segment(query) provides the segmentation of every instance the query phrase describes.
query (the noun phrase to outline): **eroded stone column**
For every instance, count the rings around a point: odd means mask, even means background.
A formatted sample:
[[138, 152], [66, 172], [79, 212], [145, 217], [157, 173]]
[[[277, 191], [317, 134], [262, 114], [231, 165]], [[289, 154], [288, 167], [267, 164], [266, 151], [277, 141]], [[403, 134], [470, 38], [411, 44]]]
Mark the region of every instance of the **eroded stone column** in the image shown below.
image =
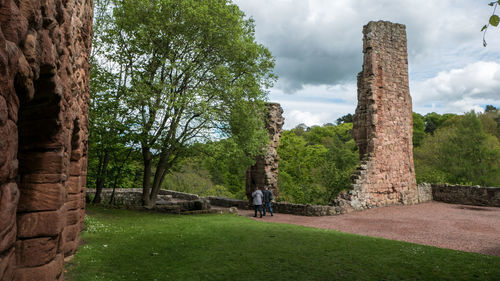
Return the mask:
[[251, 199], [251, 193], [258, 187], [268, 187], [273, 193], [276, 198], [279, 194], [278, 187], [278, 169], [279, 157], [277, 151], [284, 122], [283, 111], [279, 103], [266, 103], [268, 111], [267, 113], [266, 124], [270, 141], [266, 153], [264, 157], [257, 157], [255, 165], [249, 168], [246, 173], [246, 193], [249, 200]]
[[418, 195], [415, 177], [412, 147], [412, 105], [409, 90], [406, 33], [404, 25], [381, 21], [368, 23], [363, 29], [363, 50], [364, 56], [363, 69], [358, 75], [358, 104], [354, 117], [353, 136], [359, 148], [361, 164], [353, 178], [353, 190], [340, 195], [340, 201], [354, 209], [360, 209], [397, 204], [409, 204], [418, 203]]
[[89, 83], [89, 57], [91, 44], [92, 0], [51, 0], [47, 1], [25, 0], [0, 0], [0, 280], [63, 280], [62, 268], [64, 257], [74, 253], [78, 244], [78, 234], [82, 227], [83, 219], [88, 123]]

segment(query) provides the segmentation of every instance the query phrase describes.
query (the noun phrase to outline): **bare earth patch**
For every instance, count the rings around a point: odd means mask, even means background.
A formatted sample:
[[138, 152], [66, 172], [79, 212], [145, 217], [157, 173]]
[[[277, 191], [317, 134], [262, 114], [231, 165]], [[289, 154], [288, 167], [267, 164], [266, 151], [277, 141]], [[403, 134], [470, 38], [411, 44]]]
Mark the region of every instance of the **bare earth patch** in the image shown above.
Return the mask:
[[[395, 206], [376, 208], [338, 216], [308, 217], [277, 213], [272, 218], [269, 214], [261, 219], [255, 218], [263, 221], [293, 224], [341, 231], [345, 232], [384, 238], [464, 251], [496, 256], [500, 256], [500, 208], [490, 207], [470, 206], [437, 202], [433, 201], [421, 204], [408, 206]], [[245, 216], [253, 216], [253, 211], [247, 210], [239, 210], [239, 214]]]

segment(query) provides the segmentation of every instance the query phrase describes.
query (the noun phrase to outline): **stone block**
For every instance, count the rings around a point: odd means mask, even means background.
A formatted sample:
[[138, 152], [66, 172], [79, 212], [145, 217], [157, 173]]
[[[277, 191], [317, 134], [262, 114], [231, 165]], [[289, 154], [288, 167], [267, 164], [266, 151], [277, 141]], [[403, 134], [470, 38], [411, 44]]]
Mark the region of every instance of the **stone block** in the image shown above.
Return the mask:
[[81, 219], [81, 209], [78, 209], [74, 210], [68, 210], [66, 213], [66, 225], [73, 225], [79, 223]]
[[31, 281], [35, 280], [40, 281], [53, 281], [58, 279], [62, 273], [64, 259], [63, 255], [59, 254], [53, 260], [46, 264], [38, 267], [18, 268], [16, 272], [16, 281]]
[[13, 280], [14, 276], [14, 272], [16, 264], [15, 253], [15, 248], [13, 247], [8, 250], [9, 251], [1, 252], [0, 253], [0, 280], [4, 281], [2, 280], [8, 281]]
[[4, 126], [6, 123], [8, 119], [8, 109], [6, 101], [4, 97], [0, 95], [0, 126]]
[[64, 242], [62, 248], [64, 256], [67, 257], [73, 255], [76, 251], [78, 247], [79, 241], [77, 238], [76, 240]]
[[73, 210], [81, 208], [81, 194], [69, 194], [65, 203], [64, 206], [66, 210]]
[[60, 234], [65, 224], [64, 212], [61, 209], [56, 211], [40, 212], [26, 213], [18, 214], [17, 219], [17, 234], [19, 238], [43, 237], [44, 236], [56, 236]]
[[16, 242], [16, 254], [17, 262], [18, 266], [23, 267], [33, 267], [45, 265], [55, 258], [57, 250], [58, 245], [59, 235], [54, 237], [48, 237], [20, 240]]
[[82, 170], [81, 163], [83, 161], [71, 161], [70, 163], [70, 167], [69, 174], [72, 176], [80, 176]]
[[48, 151], [50, 152], [30, 153], [25, 153], [20, 155], [20, 160], [22, 164], [20, 168], [23, 174], [54, 174], [61, 173], [64, 168], [64, 156], [62, 151]]
[[17, 127], [15, 123], [11, 120], [7, 120], [5, 125], [0, 125], [0, 184], [9, 181], [10, 179], [14, 179], [17, 174], [18, 169], [17, 152], [17, 141], [18, 143]]
[[59, 173], [57, 174], [23, 174], [21, 180], [21, 182], [28, 183], [60, 183], [64, 181], [66, 181], [67, 177], [65, 174], [61, 174]]
[[66, 190], [68, 194], [73, 194], [80, 193], [81, 191], [81, 189], [80, 176], [70, 176], [68, 180], [66, 182]]
[[0, 186], [0, 253], [10, 248], [14, 245], [15, 241], [16, 233], [16, 211], [19, 195], [16, 183], [9, 183], [4, 185]]
[[15, 223], [14, 223], [6, 229], [1, 232], [3, 232], [1, 236], [0, 237], [0, 253], [5, 251], [11, 248], [15, 245], [16, 239], [16, 234]]
[[71, 157], [70, 160], [73, 161], [78, 161], [82, 158], [83, 154], [83, 149], [81, 148], [77, 148], [79, 149], [73, 149], [71, 153]]
[[63, 229], [62, 236], [64, 240], [64, 243], [71, 242], [69, 241], [74, 241], [78, 238], [79, 230], [79, 225], [77, 224], [73, 224], [75, 225], [68, 225]]
[[18, 208], [18, 212], [35, 211], [43, 211], [56, 210], [60, 208], [64, 203], [66, 194], [63, 185], [58, 183], [54, 184], [43, 184], [25, 183], [20, 186], [20, 190], [21, 196], [19, 202]]

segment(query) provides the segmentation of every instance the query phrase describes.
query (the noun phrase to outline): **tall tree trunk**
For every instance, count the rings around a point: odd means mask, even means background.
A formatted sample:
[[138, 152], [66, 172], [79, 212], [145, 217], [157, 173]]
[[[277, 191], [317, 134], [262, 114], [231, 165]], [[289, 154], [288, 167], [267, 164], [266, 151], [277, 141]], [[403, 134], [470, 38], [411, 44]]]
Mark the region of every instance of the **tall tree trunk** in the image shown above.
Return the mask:
[[107, 170], [109, 162], [109, 151], [107, 148], [104, 152], [104, 154], [101, 168], [98, 175], [96, 183], [96, 193], [92, 203], [96, 204], [101, 203], [102, 199], [101, 195], [102, 191], [103, 187], [104, 189], [107, 174]]
[[151, 204], [150, 196], [151, 184], [151, 179], [152, 159], [152, 155], [149, 149], [144, 147], [143, 146], [142, 150], [144, 166], [143, 181], [143, 206], [147, 207], [148, 208], [152, 208], [154, 204]]
[[167, 153], [161, 153], [159, 161], [156, 168], [153, 182], [150, 196], [149, 198], [153, 205], [156, 203], [157, 196], [163, 180], [162, 179], [163, 172], [165, 171], [167, 163], [167, 160], [170, 154], [166, 154]]

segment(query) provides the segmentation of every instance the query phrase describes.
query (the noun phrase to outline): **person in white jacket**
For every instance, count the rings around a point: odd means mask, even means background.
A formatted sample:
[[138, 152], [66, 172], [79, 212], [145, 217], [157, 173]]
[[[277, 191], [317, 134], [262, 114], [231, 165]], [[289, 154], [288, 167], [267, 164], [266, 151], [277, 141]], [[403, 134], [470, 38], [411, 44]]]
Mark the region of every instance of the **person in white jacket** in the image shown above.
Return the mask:
[[259, 213], [261, 219], [262, 217], [262, 204], [263, 194], [261, 190], [257, 188], [252, 194], [254, 209], [255, 209], [255, 213], [254, 217], [257, 217], [257, 210]]

